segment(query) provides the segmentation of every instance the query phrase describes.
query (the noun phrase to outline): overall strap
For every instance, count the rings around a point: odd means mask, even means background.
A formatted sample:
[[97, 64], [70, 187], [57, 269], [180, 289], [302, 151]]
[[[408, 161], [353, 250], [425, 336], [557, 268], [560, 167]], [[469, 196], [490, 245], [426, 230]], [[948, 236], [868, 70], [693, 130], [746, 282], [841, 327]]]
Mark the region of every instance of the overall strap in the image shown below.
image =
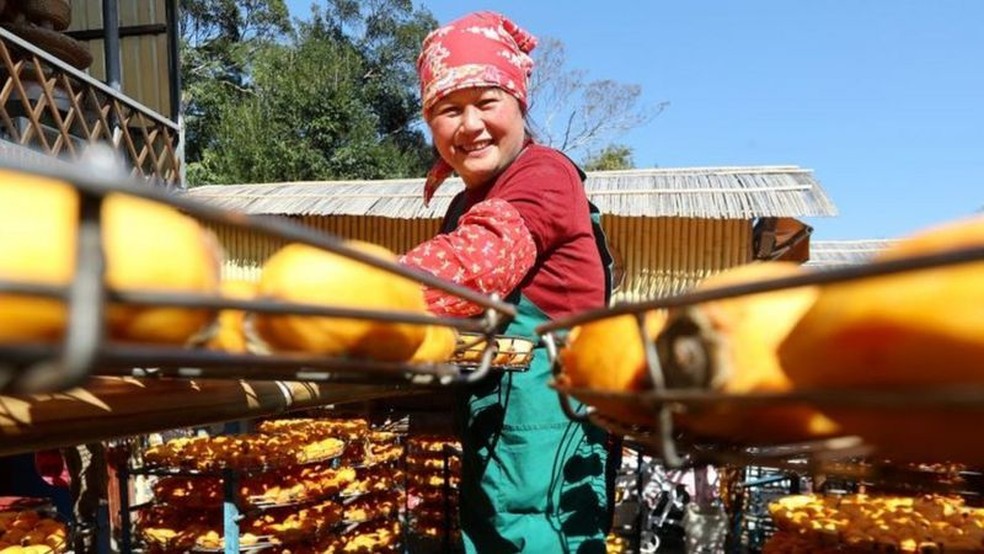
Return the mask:
[[592, 229], [596, 245], [598, 249], [603, 267], [605, 282], [605, 299], [606, 305], [610, 303], [614, 288], [614, 258], [610, 249], [607, 237], [601, 224], [601, 213], [598, 207], [590, 201], [588, 201], [589, 210], [592, 223]]
[[453, 232], [458, 226], [458, 222], [465, 212], [466, 200], [466, 191], [463, 191], [454, 196], [445, 214], [440, 227], [439, 232], [444, 234]]
[[[592, 229], [597, 249], [600, 255], [604, 271], [605, 285], [605, 299], [606, 305], [610, 303], [615, 284], [614, 281], [614, 258], [611, 251], [607, 237], [601, 224], [601, 211], [594, 203], [588, 200], [589, 211], [592, 225]], [[586, 181], [587, 175], [576, 163], [564, 154], [577, 171], [583, 185]]]

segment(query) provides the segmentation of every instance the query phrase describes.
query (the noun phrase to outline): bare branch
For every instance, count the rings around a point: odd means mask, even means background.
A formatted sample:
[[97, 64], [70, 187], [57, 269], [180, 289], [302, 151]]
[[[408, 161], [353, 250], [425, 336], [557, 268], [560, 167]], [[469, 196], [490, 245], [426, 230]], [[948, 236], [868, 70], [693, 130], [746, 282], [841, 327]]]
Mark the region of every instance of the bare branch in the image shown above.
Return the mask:
[[586, 71], [566, 68], [566, 53], [563, 43], [556, 39], [544, 38], [534, 53], [536, 66], [530, 84], [530, 109], [532, 126], [540, 141], [563, 150], [571, 155], [585, 155], [605, 144], [609, 144], [627, 131], [649, 123], [669, 105], [667, 101], [653, 107], [639, 106], [642, 90], [639, 85], [622, 83], [612, 80], [589, 81]]

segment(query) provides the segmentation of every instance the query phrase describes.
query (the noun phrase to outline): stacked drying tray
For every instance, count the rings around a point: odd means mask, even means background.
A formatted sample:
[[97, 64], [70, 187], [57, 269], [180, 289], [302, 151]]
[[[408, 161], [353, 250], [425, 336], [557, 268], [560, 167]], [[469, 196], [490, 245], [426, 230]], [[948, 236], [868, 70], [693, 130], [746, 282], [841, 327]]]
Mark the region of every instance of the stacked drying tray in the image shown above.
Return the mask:
[[[984, 467], [984, 449], [977, 437], [984, 408], [984, 283], [984, 216], [979, 215], [932, 228], [898, 240], [865, 264], [828, 270], [809, 270], [789, 262], [758, 262], [736, 267], [706, 279], [695, 290], [667, 298], [580, 314], [538, 328], [555, 362], [555, 385], [571, 419], [587, 418], [634, 441], [669, 465], [684, 467], [709, 463], [789, 469], [801, 475], [854, 479], [856, 484], [878, 478], [882, 490], [905, 490], [880, 465], [901, 467], [905, 464], [961, 464], [969, 468]], [[839, 533], [850, 539], [833, 545], [841, 551], [860, 548], [984, 551], [984, 540], [975, 528], [943, 527], [946, 518], [913, 517], [911, 511], [928, 504], [969, 522], [977, 522], [974, 509], [958, 509], [946, 499], [968, 480], [963, 476], [932, 483], [936, 496], [902, 496], [894, 506], [907, 513], [901, 520], [873, 522], [898, 536], [880, 533], [874, 541], [833, 525], [821, 539]], [[796, 548], [828, 548], [829, 544], [784, 533], [770, 547], [784, 552]], [[569, 396], [588, 405], [587, 415], [573, 409]]]
[[[400, 464], [404, 454], [396, 434], [371, 429], [365, 419], [320, 419], [298, 418], [262, 421], [257, 434], [234, 437], [179, 439], [144, 452], [145, 463], [155, 467], [141, 470], [163, 475], [154, 486], [155, 503], [140, 508], [139, 534], [149, 552], [220, 552], [261, 550], [265, 552], [299, 554], [333, 552], [397, 552], [401, 546], [401, 509], [405, 502]], [[239, 529], [234, 543], [228, 542], [225, 529]], [[253, 466], [263, 460], [278, 460], [277, 465]], [[236, 505], [236, 514], [226, 511], [230, 502]], [[231, 477], [234, 486], [226, 486]]]
[[402, 547], [402, 508], [405, 503], [402, 466], [403, 450], [399, 434], [371, 428], [366, 420], [360, 418], [327, 420], [319, 419], [298, 418], [265, 422], [260, 428], [290, 428], [317, 436], [333, 428], [344, 429], [348, 439], [346, 450], [337, 461], [337, 469], [348, 477], [336, 498], [341, 512], [342, 521], [335, 531], [324, 535], [313, 541], [294, 544], [287, 548], [274, 548], [274, 552], [295, 554], [350, 553], [379, 553], [398, 552]]
[[[980, 215], [933, 228], [896, 241], [865, 264], [829, 270], [807, 270], [792, 262], [766, 261], [735, 267], [705, 279], [697, 288], [681, 295], [578, 315], [538, 327], [556, 362], [556, 386], [565, 400], [570, 395], [591, 406], [596, 421], [626, 435], [638, 434], [669, 464], [693, 463], [695, 458], [754, 461], [798, 451], [825, 452], [837, 456], [869, 453], [897, 461], [984, 464], [984, 447], [965, 438], [976, 434], [984, 402], [984, 280], [984, 216]], [[559, 345], [563, 329], [571, 329], [564, 344]]]
[[42, 499], [20, 498], [0, 498], [0, 552], [7, 554], [63, 554], [69, 547], [69, 526], [59, 519], [53, 506]]
[[337, 467], [337, 460], [345, 449], [344, 430], [314, 434], [283, 428], [269, 428], [258, 433], [230, 436], [180, 438], [149, 449], [142, 455], [146, 467], [131, 469], [131, 473], [151, 473], [161, 477], [154, 486], [155, 500], [151, 505], [139, 507], [138, 534], [151, 552], [220, 551], [249, 550], [313, 542], [335, 531], [344, 518], [337, 496], [354, 478], [354, 473]]
[[458, 523], [458, 490], [461, 472], [461, 447], [457, 439], [448, 436], [427, 434], [408, 436], [406, 461], [408, 500], [408, 530], [422, 551], [455, 551], [460, 543], [460, 529]]

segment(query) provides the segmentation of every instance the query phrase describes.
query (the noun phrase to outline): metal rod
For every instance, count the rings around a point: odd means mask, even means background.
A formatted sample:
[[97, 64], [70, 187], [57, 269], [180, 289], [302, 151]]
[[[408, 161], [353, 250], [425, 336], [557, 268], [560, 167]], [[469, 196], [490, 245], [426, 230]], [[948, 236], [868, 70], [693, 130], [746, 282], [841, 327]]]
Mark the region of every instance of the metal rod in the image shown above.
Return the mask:
[[133, 178], [109, 178], [97, 172], [87, 172], [68, 164], [40, 164], [21, 159], [0, 160], [0, 166], [67, 181], [83, 192], [96, 195], [106, 195], [116, 192], [143, 198], [173, 206], [198, 219], [258, 232], [292, 242], [296, 242], [316, 247], [449, 293], [487, 309], [491, 309], [511, 318], [516, 316], [516, 306], [435, 276], [425, 271], [407, 266], [355, 249], [340, 237], [299, 224], [286, 217], [257, 216], [217, 208], [192, 199], [164, 191]]
[[[667, 466], [673, 468], [681, 467], [685, 461], [678, 455], [675, 442], [673, 438], [673, 421], [671, 408], [669, 404], [663, 404], [658, 407], [657, 424], [659, 430], [660, 440], [661, 457]], [[646, 312], [638, 312], [635, 317], [643, 343], [645, 358], [654, 389], [658, 391], [666, 390], [666, 379], [656, 349], [654, 340], [646, 330]]]
[[452, 519], [451, 510], [451, 486], [450, 481], [451, 477], [450, 466], [450, 462], [451, 448], [446, 444], [442, 450], [442, 472], [443, 482], [442, 486], [444, 510], [443, 519], [443, 531], [442, 542], [443, 552], [451, 552], [451, 523]]
[[[827, 472], [826, 467], [832, 463], [848, 459], [869, 455], [873, 450], [858, 437], [847, 436], [802, 443], [773, 446], [751, 447], [742, 447], [722, 445], [682, 445], [682, 450], [686, 452], [684, 465], [692, 467], [700, 464], [729, 465], [759, 465], [777, 469], [788, 469], [802, 472], [813, 469], [820, 472]], [[661, 456], [661, 440], [656, 429], [640, 429], [636, 426], [630, 428], [604, 418], [596, 417], [595, 422], [601, 427], [626, 436], [637, 448], [657, 457]]]
[[581, 404], [584, 409], [584, 413], [578, 413], [571, 405], [570, 397], [562, 392], [558, 392], [558, 398], [562, 410], [566, 417], [575, 422], [580, 423], [591, 422], [591, 417], [595, 408]]
[[224, 552], [227, 554], [239, 554], [239, 536], [240, 530], [239, 525], [241, 516], [237, 501], [238, 488], [238, 475], [236, 471], [228, 468], [223, 470], [223, 528]]
[[96, 528], [95, 533], [96, 551], [100, 554], [112, 554], [111, 541], [111, 537], [112, 533], [108, 505], [106, 499], [100, 498], [96, 507]]
[[336, 307], [324, 305], [264, 299], [240, 300], [213, 295], [185, 293], [164, 293], [137, 291], [112, 291], [109, 296], [111, 300], [130, 305], [144, 305], [169, 306], [191, 308], [228, 309], [249, 312], [285, 315], [336, 317], [350, 319], [366, 319], [385, 322], [427, 324], [448, 326], [464, 331], [480, 332], [488, 330], [487, 324], [482, 320], [458, 318], [443, 318], [426, 313], [399, 311], [367, 310], [358, 308]]
[[76, 258], [79, 269], [68, 289], [68, 323], [60, 359], [39, 359], [12, 383], [11, 388], [21, 392], [42, 392], [75, 386], [84, 381], [96, 360], [104, 332], [104, 297], [103, 278], [105, 262], [102, 250], [100, 216], [103, 197], [82, 195], [79, 206], [79, 232], [76, 239]]
[[73, 386], [84, 381], [97, 355], [98, 347], [105, 333], [105, 290], [104, 286], [105, 258], [102, 246], [102, 227], [101, 222], [102, 198], [80, 194], [80, 215], [76, 262], [78, 269], [69, 290], [69, 305], [68, 326], [63, 357], [63, 385]]
[[[414, 312], [368, 310], [264, 299], [241, 300], [207, 294], [191, 293], [175, 293], [136, 291], [118, 291], [108, 290], [107, 299], [115, 303], [140, 306], [163, 306], [201, 309], [222, 310], [226, 309], [269, 314], [335, 317], [351, 319], [363, 319], [386, 322], [423, 324], [447, 326], [465, 332], [485, 332], [490, 328], [484, 320], [442, 317]], [[39, 296], [64, 299], [68, 296], [66, 287], [36, 283], [4, 281], [0, 279], [0, 291], [14, 294]]]
[[648, 516], [650, 509], [644, 497], [645, 487], [645, 483], [643, 477], [643, 452], [636, 450], [636, 498], [638, 505], [635, 523], [636, 527], [633, 539], [635, 548], [634, 552], [638, 553], [642, 553], [642, 540], [645, 524], [649, 520]]
[[102, 10], [104, 42], [104, 52], [106, 72], [106, 84], [111, 88], [117, 91], [121, 89], [120, 39], [119, 30], [119, 23], [118, 0], [102, 0]]
[[120, 534], [121, 538], [120, 547], [122, 552], [132, 552], [132, 524], [130, 510], [131, 510], [129, 494], [129, 479], [130, 475], [127, 464], [123, 463], [116, 469], [117, 473], [118, 485], [120, 493]]
[[670, 389], [663, 391], [640, 391], [636, 392], [600, 391], [592, 389], [562, 388], [563, 392], [589, 402], [596, 397], [625, 402], [646, 409], [654, 410], [666, 403], [683, 406], [733, 405], [798, 404], [808, 403], [819, 408], [829, 405], [903, 409], [919, 406], [931, 407], [935, 406], [981, 410], [984, 402], [984, 383], [967, 383], [965, 384], [938, 386], [922, 385], [905, 389], [900, 388], [836, 389], [801, 389], [784, 392], [758, 392], [726, 393], [694, 389]]
[[181, 111], [181, 83], [179, 37], [179, 28], [177, 0], [165, 0], [165, 7], [167, 40], [169, 87], [170, 109], [171, 120], [178, 123]]
[[[110, 342], [104, 344], [93, 363], [92, 374], [106, 376], [142, 376], [230, 379], [291, 380], [342, 383], [385, 384], [450, 385], [460, 383], [473, 383], [483, 378], [493, 370], [490, 361], [494, 350], [487, 349], [477, 371], [469, 371], [454, 363], [429, 363], [387, 362], [372, 360], [290, 353], [261, 355], [176, 347]], [[0, 357], [14, 368], [26, 366], [57, 357], [61, 349], [61, 345], [46, 343], [27, 343], [14, 345], [0, 345]], [[506, 371], [520, 369], [501, 368]]]
[[158, 367], [197, 366], [203, 368], [229, 369], [242, 366], [259, 368], [300, 367], [364, 372], [397, 373], [427, 369], [439, 374], [456, 372], [447, 364], [414, 364], [398, 362], [388, 362], [375, 360], [287, 353], [262, 355], [227, 353], [219, 351], [132, 345], [125, 343], [110, 343], [99, 358], [99, 365], [130, 367], [138, 366], [149, 367]]
[[[576, 422], [581, 423], [588, 422], [591, 420], [590, 416], [594, 409], [592, 406], [584, 406], [586, 412], [582, 413], [578, 413], [570, 404], [570, 397], [562, 391], [558, 390], [558, 399], [561, 408], [566, 417]], [[542, 337], [548, 357], [548, 362], [550, 365], [551, 373], [555, 380], [562, 374], [562, 369], [558, 359], [558, 351], [555, 338], [553, 333], [545, 333]]]
[[942, 266], [984, 261], [984, 246], [972, 246], [952, 249], [945, 252], [926, 254], [893, 260], [869, 262], [864, 264], [821, 270], [809, 270], [800, 275], [759, 281], [690, 292], [645, 302], [618, 304], [610, 308], [592, 310], [539, 326], [535, 331], [539, 334], [564, 329], [589, 322], [614, 316], [667, 308], [674, 308], [721, 299], [804, 286], [840, 283], [856, 279], [881, 276]]
[[410, 373], [402, 375], [391, 375], [364, 372], [362, 373], [297, 369], [279, 371], [261, 368], [233, 368], [226, 370], [211, 368], [190, 368], [172, 368], [157, 370], [150, 372], [138, 368], [134, 369], [120, 368], [101, 369], [95, 372], [96, 376], [138, 377], [142, 378], [153, 377], [189, 379], [241, 379], [263, 381], [290, 380], [318, 383], [326, 383], [354, 385], [363, 384], [368, 385], [393, 386], [413, 384], [418, 386], [433, 385], [448, 385], [460, 379], [456, 377], [441, 377], [430, 374]]
[[456, 366], [448, 364], [412, 364], [343, 358], [320, 358], [308, 356], [269, 356], [233, 355], [227, 356], [217, 352], [211, 353], [160, 349], [129, 352], [125, 348], [102, 355], [93, 372], [98, 375], [133, 376], [163, 376], [194, 378], [276, 380], [374, 384], [413, 382], [419, 384], [435, 383], [448, 384], [462, 379]]
[[[166, 33], [167, 29], [166, 24], [156, 23], [146, 24], [122, 26], [118, 27], [120, 37], [123, 38], [135, 36], [141, 36], [158, 35]], [[65, 35], [80, 41], [84, 42], [103, 39], [104, 30], [100, 28], [95, 28], [91, 29], [81, 29], [69, 31], [62, 31]]]
[[561, 367], [558, 358], [558, 349], [555, 337], [553, 333], [545, 333], [542, 337], [547, 354], [552, 376], [556, 378], [561, 374]]
[[490, 372], [494, 354], [495, 354], [496, 344], [490, 333], [485, 340], [485, 345], [479, 365], [475, 370], [465, 377], [465, 381], [469, 383], [476, 383], [484, 379]]

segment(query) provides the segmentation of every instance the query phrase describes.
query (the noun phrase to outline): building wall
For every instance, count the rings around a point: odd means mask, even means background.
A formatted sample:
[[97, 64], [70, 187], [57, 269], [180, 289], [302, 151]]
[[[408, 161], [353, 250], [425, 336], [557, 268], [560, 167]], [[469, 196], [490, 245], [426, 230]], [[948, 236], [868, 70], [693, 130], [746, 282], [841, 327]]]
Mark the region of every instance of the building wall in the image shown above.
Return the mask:
[[[607, 215], [603, 217], [603, 223], [623, 278], [614, 300], [636, 302], [682, 292], [690, 288], [705, 277], [730, 267], [750, 262], [752, 258], [752, 223], [746, 220], [717, 220], [690, 218], [657, 218], [619, 217]], [[399, 219], [359, 216], [307, 216], [293, 219], [310, 227], [345, 238], [366, 241], [382, 245], [398, 253], [402, 253], [437, 233], [440, 221], [436, 219]], [[232, 228], [216, 227], [215, 231], [226, 249], [225, 279], [257, 280], [263, 260], [283, 246], [283, 242]]]
[[[360, 240], [382, 245], [397, 253], [403, 253], [437, 233], [441, 221], [434, 219], [418, 219], [412, 220], [375, 217], [341, 216], [329, 217], [308, 216], [304, 217], [291, 217], [294, 221], [321, 231], [347, 239]], [[263, 261], [284, 245], [284, 241], [253, 232], [231, 227], [214, 225], [210, 228], [215, 232], [224, 248], [226, 260], [223, 269], [223, 279], [257, 281]]]
[[[121, 59], [121, 89], [123, 93], [163, 116], [170, 117], [171, 107], [169, 90], [167, 35], [163, 33], [120, 38]], [[166, 24], [165, 0], [117, 0], [120, 27], [141, 25]], [[73, 0], [72, 5], [72, 22], [69, 30], [97, 30], [102, 31], [102, 0]], [[105, 57], [102, 38], [88, 41], [94, 60], [89, 72], [96, 80], [105, 81], [106, 73]]]
[[747, 220], [667, 217], [629, 217], [604, 215], [602, 222], [623, 278], [613, 298], [617, 301], [638, 302], [680, 293], [696, 285], [701, 279], [727, 268], [750, 262], [752, 258], [752, 222]]
[[301, 219], [303, 223], [320, 230], [346, 238], [365, 241], [382, 245], [398, 253], [405, 253], [418, 244], [437, 234], [440, 226], [440, 219], [400, 219], [364, 216], [336, 216], [332, 217], [308, 216]]

